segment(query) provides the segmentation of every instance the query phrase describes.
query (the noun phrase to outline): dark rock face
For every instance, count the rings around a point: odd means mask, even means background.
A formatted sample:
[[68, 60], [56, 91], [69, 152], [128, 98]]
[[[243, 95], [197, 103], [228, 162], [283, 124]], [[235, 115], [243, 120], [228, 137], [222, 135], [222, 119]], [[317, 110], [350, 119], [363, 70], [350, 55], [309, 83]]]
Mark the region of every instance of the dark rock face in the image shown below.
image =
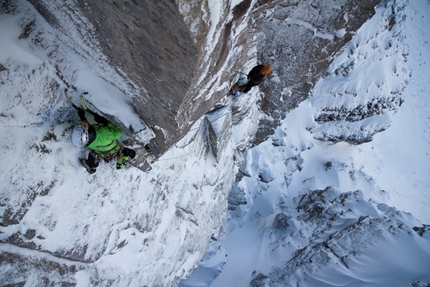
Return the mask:
[[317, 80], [324, 75], [329, 65], [337, 54], [351, 39], [354, 32], [367, 20], [374, 14], [374, 8], [380, 1], [373, 0], [363, 1], [337, 1], [334, 5], [333, 1], [290, 1], [279, 1], [273, 9], [273, 14], [267, 18], [267, 13], [256, 11], [256, 17], [259, 23], [256, 28], [261, 29], [258, 56], [260, 62], [271, 65], [274, 70], [269, 78], [260, 88], [263, 92], [264, 96], [261, 102], [261, 110], [266, 116], [260, 122], [255, 142], [257, 144], [265, 140], [274, 130], [285, 117], [287, 113], [308, 97], [311, 89]]
[[[234, 71], [240, 69], [249, 59], [249, 50], [257, 47], [258, 61], [272, 66], [273, 72], [267, 81], [260, 87], [264, 94], [261, 104], [261, 111], [265, 114], [260, 121], [255, 145], [266, 139], [290, 110], [307, 98], [313, 85], [326, 71], [333, 58], [350, 40], [354, 32], [374, 14], [374, 6], [380, 2], [375, 0], [361, 1], [317, 1], [259, 1], [252, 7], [252, 1], [243, 1], [234, 8], [228, 3], [221, 3], [222, 11], [217, 23], [212, 23], [207, 19], [211, 12], [206, 1], [196, 1], [192, 3], [147, 0], [143, 1], [102, 1], [90, 0], [85, 3], [77, 2], [77, 6], [96, 29], [92, 33], [112, 66], [138, 86], [131, 97], [136, 111], [156, 135], [149, 146], [156, 157], [187, 133], [193, 123], [212, 108], [229, 91], [222, 86], [229, 86], [234, 79]], [[61, 19], [57, 19], [49, 0], [40, 1], [30, 0], [44, 17], [56, 27], [61, 27]], [[250, 29], [236, 29], [244, 24], [248, 25]], [[250, 12], [253, 19], [249, 23]]]
[[[226, 94], [235, 74], [231, 71], [238, 70], [247, 58], [247, 29], [235, 30], [238, 26], [248, 22], [252, 1], [245, 1], [234, 7], [230, 7], [230, 3], [224, 2], [219, 3], [222, 8], [221, 14], [215, 23], [210, 19], [211, 13], [207, 2], [202, 0], [189, 3], [177, 2], [173, 0], [161, 1], [148, 0], [142, 1], [133, 0], [127, 1], [101, 1], [93, 0], [60, 5], [49, 0], [29, 0], [47, 21], [68, 35], [68, 29], [60, 17], [69, 17], [83, 23], [76, 23], [74, 28], [83, 36], [87, 45], [99, 47], [107, 57], [109, 62], [124, 80], [130, 79], [133, 92], [127, 95], [132, 99], [135, 110], [154, 133], [155, 137], [148, 146], [155, 155], [159, 155], [185, 135], [193, 123], [212, 108]], [[94, 30], [82, 20], [81, 12], [93, 26]], [[61, 14], [55, 9], [62, 9]], [[86, 54], [82, 57], [92, 57]], [[79, 12], [73, 10], [78, 8]]]
[[[167, 146], [176, 141], [182, 132], [179, 127], [182, 123], [176, 121], [177, 113], [184, 100], [191, 83], [197, 61], [197, 51], [174, 1], [175, 0], [165, 1], [103, 1], [92, 0], [84, 2], [76, 1], [78, 6], [95, 28], [94, 36], [109, 59], [110, 64], [126, 74], [128, 78], [140, 87], [138, 94], [133, 96], [134, 107], [136, 111], [147, 124], [152, 127], [157, 136], [155, 139], [161, 151]], [[56, 19], [55, 12], [50, 10], [50, 1], [34, 1], [30, 0], [44, 17], [55, 26], [63, 28], [61, 19]], [[165, 133], [156, 131], [155, 126], [165, 131]], [[171, 137], [165, 137], [166, 132]]]
[[184, 123], [177, 123], [176, 117], [179, 109], [184, 100], [191, 83], [197, 61], [197, 51], [174, 1], [153, 1], [149, 0], [139, 1], [105, 1], [89, 0], [86, 5], [79, 1], [81, 8], [96, 28], [98, 37], [104, 51], [114, 66], [117, 66], [125, 72], [131, 80], [146, 89], [147, 93], [142, 93], [133, 98], [136, 110], [150, 126], [158, 126], [172, 134], [172, 138], [166, 139], [161, 133], [157, 133], [156, 140], [162, 151], [166, 140], [169, 142], [177, 140], [179, 126]]
[[181, 123], [194, 122], [204, 114], [213, 109], [215, 105], [227, 94], [229, 89], [234, 82], [237, 72], [247, 60], [250, 45], [249, 41], [250, 37], [249, 29], [244, 29], [244, 26], [248, 26], [249, 19], [249, 15], [252, 10], [251, 1], [247, 0], [243, 1], [235, 7], [231, 7], [229, 1], [220, 1], [217, 3], [221, 8], [218, 19], [210, 20], [212, 12], [208, 6], [208, 1], [204, 0], [198, 0], [194, 1], [177, 1], [177, 5], [190, 32], [198, 51], [198, 62], [193, 80], [189, 91], [187, 97], [178, 113], [178, 119]]
[[[260, 0], [253, 8], [251, 0], [245, 0], [235, 7], [230, 7], [228, 3], [222, 3], [223, 10], [218, 23], [212, 27], [207, 15], [208, 11], [207, 1], [179, 1], [176, 5], [173, 0], [158, 1], [154, 0], [111, 0], [107, 1], [89, 0], [83, 4], [80, 0], [76, 3], [92, 23], [97, 31], [82, 29], [81, 35], [93, 34], [112, 65], [122, 74], [139, 86], [137, 94], [132, 96], [135, 109], [156, 134], [152, 152], [161, 153], [185, 134], [192, 123], [206, 113], [225, 95], [236, 70], [247, 61], [248, 48], [258, 45], [259, 61], [273, 65], [274, 73], [262, 88], [266, 95], [261, 102], [261, 110], [274, 121], [262, 121], [257, 142], [263, 140], [277, 125], [287, 112], [307, 97], [312, 84], [323, 74], [334, 55], [351, 37], [350, 31], [357, 29], [373, 12], [374, 0], [363, 3], [344, 1], [336, 4], [340, 7], [334, 9], [329, 1], [320, 1], [316, 4], [310, 1], [276, 1]], [[33, 272], [40, 274], [41, 285], [48, 285], [58, 278], [63, 278], [57, 283], [66, 286], [74, 286], [76, 279], [73, 274], [84, 268], [82, 263], [93, 262], [102, 255], [102, 251], [90, 254], [87, 241], [74, 247], [47, 254], [53, 258], [64, 258], [74, 262], [70, 263], [56, 263], [50, 259], [40, 259], [37, 255], [30, 258], [15, 254], [13, 250], [0, 255], [0, 267], [15, 264], [7, 275], [15, 278]], [[226, 128], [236, 125], [250, 113], [248, 108], [234, 112], [231, 118], [226, 118], [220, 132], [208, 127], [207, 133], [213, 154], [218, 164], [223, 158], [222, 151], [228, 147], [225, 134], [232, 135]], [[47, 188], [42, 182], [31, 188], [30, 193], [21, 201], [17, 212], [7, 209], [3, 216], [3, 226], [14, 225], [20, 223], [37, 196], [47, 195], [55, 182], [51, 182]], [[19, 247], [46, 251], [31, 241], [45, 240], [34, 228], [14, 233], [7, 243]], [[51, 6], [51, 0], [29, 0], [52, 25], [61, 28], [62, 22]], [[317, 201], [311, 209], [302, 212], [314, 216], [310, 218], [303, 216], [302, 221], [311, 221], [315, 218], [330, 219], [325, 205]], [[289, 215], [282, 213], [275, 218], [274, 232], [284, 232], [293, 224]], [[242, 190], [235, 188], [229, 200], [230, 208], [247, 202]], [[218, 194], [227, 193], [232, 185], [220, 176]], [[161, 189], [167, 186], [160, 184], [160, 191], [151, 196], [151, 203], [164, 201], [165, 194]], [[249, 19], [249, 11], [253, 10], [253, 31], [239, 31]], [[190, 222], [198, 227], [196, 220], [183, 209], [178, 209], [178, 217], [190, 217]], [[260, 175], [261, 182], [268, 183], [273, 180], [272, 174], [263, 171]], [[212, 37], [213, 43], [208, 53], [208, 32], [213, 27], [217, 35]], [[320, 250], [318, 245], [313, 249], [308, 249], [296, 262], [302, 262], [314, 250]], [[43, 154], [51, 152], [43, 145], [30, 147]], [[342, 37], [336, 37], [336, 31], [344, 27], [348, 32]], [[107, 285], [112, 286], [113, 282], [99, 283], [106, 279], [94, 278], [99, 286]], [[43, 224], [47, 228], [54, 228], [56, 223], [50, 220]], [[178, 9], [177, 5], [190, 4], [190, 10]], [[303, 207], [311, 204], [310, 199], [303, 199]], [[146, 219], [150, 226], [157, 217]], [[53, 133], [47, 140], [58, 141]], [[257, 279], [264, 280], [269, 276], [261, 274]], [[260, 32], [261, 38], [248, 37]], [[55, 91], [58, 87], [54, 81], [51, 90]], [[157, 181], [162, 182], [165, 178], [157, 175]], [[152, 205], [151, 212], [156, 211], [158, 205]], [[323, 123], [329, 114], [318, 119]], [[125, 245], [123, 241], [117, 245], [119, 249]], [[317, 33], [310, 30], [310, 26], [315, 27]], [[25, 285], [24, 279], [16, 284]], [[72, 83], [73, 78], [65, 79]], [[57, 72], [62, 76], [60, 67]], [[265, 13], [271, 9], [273, 13]], [[348, 21], [344, 20], [347, 13]]]

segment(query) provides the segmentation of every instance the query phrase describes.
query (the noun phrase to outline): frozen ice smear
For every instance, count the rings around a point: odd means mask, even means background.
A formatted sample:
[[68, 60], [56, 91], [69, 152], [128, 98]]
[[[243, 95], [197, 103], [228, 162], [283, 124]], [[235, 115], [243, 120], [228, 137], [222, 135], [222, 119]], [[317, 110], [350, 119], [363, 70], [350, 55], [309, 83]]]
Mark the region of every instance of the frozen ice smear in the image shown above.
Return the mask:
[[139, 131], [145, 128], [142, 122], [135, 113], [130, 102], [119, 89], [108, 83], [104, 80], [88, 71], [84, 70], [77, 73], [76, 85], [82, 90], [88, 92], [85, 98], [89, 100], [93, 106], [105, 114], [113, 116], [127, 127], [132, 126], [135, 131]]

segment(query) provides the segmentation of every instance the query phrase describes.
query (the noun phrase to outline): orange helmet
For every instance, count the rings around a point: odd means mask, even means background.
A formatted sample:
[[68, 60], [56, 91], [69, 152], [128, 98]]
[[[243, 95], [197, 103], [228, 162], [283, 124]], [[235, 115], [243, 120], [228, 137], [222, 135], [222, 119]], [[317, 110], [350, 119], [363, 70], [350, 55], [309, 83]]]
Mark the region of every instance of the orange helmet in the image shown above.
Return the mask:
[[271, 73], [272, 70], [270, 66], [268, 65], [267, 65], [263, 67], [260, 72], [262, 75], [266, 75], [270, 73]]

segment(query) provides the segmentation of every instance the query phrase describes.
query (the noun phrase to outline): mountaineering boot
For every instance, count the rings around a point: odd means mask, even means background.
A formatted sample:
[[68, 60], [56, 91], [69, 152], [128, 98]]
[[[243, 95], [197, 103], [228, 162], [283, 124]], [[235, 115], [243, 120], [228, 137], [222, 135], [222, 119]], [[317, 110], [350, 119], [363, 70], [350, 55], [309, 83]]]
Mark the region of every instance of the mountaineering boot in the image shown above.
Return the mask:
[[234, 97], [239, 97], [247, 84], [247, 79], [246, 75], [242, 74], [241, 74], [238, 80], [231, 88], [229, 92], [229, 94], [233, 96]]
[[85, 158], [80, 158], [79, 161], [80, 165], [85, 168], [86, 168], [87, 172], [91, 174], [95, 173], [96, 172], [96, 168], [90, 167], [87, 163]]

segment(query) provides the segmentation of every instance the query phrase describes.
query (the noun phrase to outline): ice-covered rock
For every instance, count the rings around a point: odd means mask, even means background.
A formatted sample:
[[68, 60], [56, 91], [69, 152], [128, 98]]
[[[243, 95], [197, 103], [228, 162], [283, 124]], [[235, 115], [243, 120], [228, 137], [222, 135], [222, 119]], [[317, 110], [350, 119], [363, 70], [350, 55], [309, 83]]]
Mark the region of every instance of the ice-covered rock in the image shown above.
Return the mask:
[[[423, 235], [417, 232], [425, 227], [416, 227], [417, 222], [412, 216], [365, 199], [362, 192], [358, 191], [342, 193], [332, 188], [322, 190], [313, 191], [301, 197], [298, 207], [299, 214], [297, 218], [312, 234], [306, 247], [298, 250], [283, 266], [277, 268], [268, 274], [256, 273], [254, 279], [250, 282], [251, 286], [283, 286], [287, 285], [312, 286], [334, 286], [338, 285], [347, 286], [372, 286], [381, 282], [388, 285], [397, 285], [412, 286], [422, 279], [426, 280], [428, 266], [430, 266], [429, 241], [420, 237]], [[289, 243], [290, 237], [286, 236], [275, 243], [280, 246]], [[409, 253], [423, 255], [408, 262], [404, 262]], [[386, 269], [400, 270], [387, 276]], [[276, 222], [274, 228], [280, 225]], [[285, 234], [289, 233], [286, 227]]]
[[[389, 117], [401, 103], [400, 93], [408, 75], [399, 44], [403, 1], [387, 1], [376, 34], [361, 38], [345, 47], [357, 28], [374, 13], [374, 1], [319, 1], [172, 1], [149, 1], [147, 7], [136, 1], [28, 1], [5, 1], [0, 6], [0, 35], [1, 127], [3, 136], [0, 142], [2, 156], [0, 202], [0, 272], [3, 285], [126, 286], [173, 286], [189, 276], [203, 257], [197, 276], [206, 284], [223, 284], [235, 270], [229, 267], [239, 262], [224, 244], [224, 232], [235, 235], [225, 240], [238, 248], [232, 252], [243, 257], [240, 274], [245, 285], [282, 284], [287, 278], [301, 283], [300, 272], [305, 272], [313, 282], [326, 282], [318, 274], [331, 274], [348, 282], [356, 282], [347, 271], [359, 264], [374, 262], [370, 255], [377, 249], [394, 248], [397, 238], [406, 244], [415, 244], [412, 250], [427, 255], [417, 261], [421, 268], [428, 265], [428, 227], [415, 223], [413, 218], [367, 197], [369, 193], [381, 197], [385, 195], [352, 159], [346, 144], [337, 144], [346, 152], [340, 155], [333, 149], [327, 154], [321, 151], [320, 140], [345, 140], [361, 142], [388, 125]], [[151, 161], [151, 169], [146, 172], [133, 168], [117, 171], [112, 163], [101, 163], [95, 175], [88, 175], [76, 160], [86, 153], [70, 144], [69, 137], [72, 126], [78, 122], [77, 114], [64, 100], [64, 89], [68, 87], [74, 101], [81, 92], [88, 91], [87, 104], [122, 127], [126, 134], [122, 139], [137, 150], [139, 159]], [[377, 77], [367, 94], [357, 87], [357, 101], [345, 90], [324, 90], [324, 80], [317, 83], [311, 100], [299, 107], [292, 119], [276, 128], [289, 111], [305, 98], [319, 77], [326, 75], [330, 83], [349, 79], [359, 70], [362, 57], [387, 58], [393, 64], [390, 72], [402, 80], [398, 86]], [[246, 94], [236, 97], [225, 97], [239, 70], [246, 73], [257, 61], [271, 64], [274, 71], [266, 83]], [[407, 255], [405, 250], [377, 262], [394, 264]], [[274, 131], [274, 135], [255, 149], [248, 150], [252, 144], [260, 142]], [[345, 54], [326, 69], [343, 46]], [[333, 273], [312, 273], [335, 265]], [[342, 100], [319, 101], [318, 95], [331, 99], [338, 97]], [[399, 275], [409, 275], [412, 270], [407, 269]], [[417, 279], [413, 285], [425, 284]]]

